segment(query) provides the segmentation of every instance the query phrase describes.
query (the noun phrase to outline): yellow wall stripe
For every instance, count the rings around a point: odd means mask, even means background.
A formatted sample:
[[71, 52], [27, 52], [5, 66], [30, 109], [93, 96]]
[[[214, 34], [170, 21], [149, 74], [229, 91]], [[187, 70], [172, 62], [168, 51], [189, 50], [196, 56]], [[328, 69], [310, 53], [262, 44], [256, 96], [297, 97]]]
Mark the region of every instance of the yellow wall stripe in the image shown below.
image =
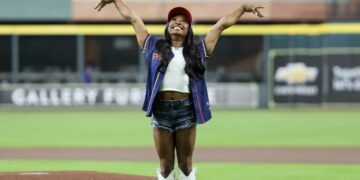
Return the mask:
[[[360, 23], [328, 23], [326, 24], [293, 24], [271, 25], [235, 25], [225, 31], [222, 35], [273, 35], [277, 34], [294, 35], [299, 35], [303, 34], [308, 35], [335, 34], [360, 34]], [[134, 35], [135, 33], [131, 25], [0, 25], [0, 35]], [[163, 35], [165, 25], [147, 25], [147, 28], [150, 33], [156, 35]], [[205, 35], [210, 29], [212, 25], [194, 25], [194, 32], [198, 35]]]

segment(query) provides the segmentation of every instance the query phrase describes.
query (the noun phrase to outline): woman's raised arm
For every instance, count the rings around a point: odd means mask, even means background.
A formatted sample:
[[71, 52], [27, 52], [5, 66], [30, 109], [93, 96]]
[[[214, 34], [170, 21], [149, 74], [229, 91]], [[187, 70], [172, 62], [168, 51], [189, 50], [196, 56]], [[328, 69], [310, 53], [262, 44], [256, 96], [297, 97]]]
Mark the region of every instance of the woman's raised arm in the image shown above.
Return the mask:
[[259, 9], [265, 8], [262, 6], [261, 6], [245, 4], [243, 5], [232, 12], [228, 14], [223, 17], [212, 27], [208, 33], [205, 38], [206, 50], [208, 55], [211, 55], [214, 50], [215, 46], [223, 31], [228, 28], [235, 24], [238, 20], [244, 13], [249, 12], [256, 14], [258, 17], [263, 18], [264, 16], [260, 13]]
[[129, 21], [132, 24], [136, 34], [137, 41], [141, 49], [142, 48], [143, 48], [145, 40], [148, 35], [148, 33], [145, 26], [143, 21], [142, 20], [131, 7], [122, 0], [101, 0], [101, 2], [94, 8], [97, 9], [99, 10], [97, 11], [101, 11], [102, 8], [109, 4], [110, 4], [114, 3], [115, 7], [125, 20]]

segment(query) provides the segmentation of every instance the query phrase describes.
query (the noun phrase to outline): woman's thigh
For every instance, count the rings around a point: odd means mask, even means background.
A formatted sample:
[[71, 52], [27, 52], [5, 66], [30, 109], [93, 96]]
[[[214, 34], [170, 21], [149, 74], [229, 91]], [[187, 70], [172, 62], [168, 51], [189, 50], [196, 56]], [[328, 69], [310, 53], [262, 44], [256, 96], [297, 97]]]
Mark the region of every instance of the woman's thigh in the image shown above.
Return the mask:
[[196, 126], [193, 126], [193, 127], [182, 129], [179, 130], [175, 132], [175, 143], [177, 154], [177, 156], [179, 163], [189, 163], [189, 160], [191, 164], [191, 161], [195, 145], [196, 137]]
[[174, 133], [171, 132], [167, 130], [159, 128], [154, 128], [153, 132], [156, 149], [160, 159], [165, 159], [168, 161], [174, 161], [174, 156], [175, 144], [174, 139], [175, 141]]

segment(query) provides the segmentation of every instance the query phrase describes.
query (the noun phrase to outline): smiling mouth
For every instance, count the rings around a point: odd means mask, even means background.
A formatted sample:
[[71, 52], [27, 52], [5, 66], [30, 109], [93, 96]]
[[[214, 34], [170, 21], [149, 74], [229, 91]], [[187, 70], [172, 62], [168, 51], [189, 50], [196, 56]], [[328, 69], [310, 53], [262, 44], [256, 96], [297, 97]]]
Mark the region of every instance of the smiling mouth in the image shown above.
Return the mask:
[[173, 28], [172, 26], [172, 29], [177, 30], [182, 30], [184, 29], [178, 26], [174, 26]]

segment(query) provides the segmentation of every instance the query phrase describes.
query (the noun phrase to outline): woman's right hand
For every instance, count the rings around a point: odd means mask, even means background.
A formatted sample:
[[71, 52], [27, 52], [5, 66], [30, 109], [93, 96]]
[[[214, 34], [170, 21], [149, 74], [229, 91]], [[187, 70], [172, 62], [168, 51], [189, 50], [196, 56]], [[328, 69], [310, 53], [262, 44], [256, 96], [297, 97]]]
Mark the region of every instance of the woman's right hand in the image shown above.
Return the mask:
[[263, 18], [264, 16], [260, 11], [260, 9], [264, 9], [266, 7], [262, 6], [249, 4], [243, 4], [241, 7], [244, 13], [246, 12], [250, 12], [255, 14], [256, 15], [260, 18]]
[[105, 7], [107, 5], [115, 2], [115, 0], [101, 0], [101, 2], [93, 9], [98, 9], [98, 11], [101, 11], [103, 7]]
[[142, 20], [130, 6], [122, 0], [101, 0], [99, 4], [94, 8], [98, 10], [99, 11], [101, 11], [103, 7], [107, 6], [106, 5], [114, 3], [115, 7], [120, 14], [126, 21], [131, 23], [132, 24], [136, 34], [137, 41], [139, 45], [140, 48], [142, 49], [144, 45], [146, 37], [149, 35], [147, 31], [143, 21]]

